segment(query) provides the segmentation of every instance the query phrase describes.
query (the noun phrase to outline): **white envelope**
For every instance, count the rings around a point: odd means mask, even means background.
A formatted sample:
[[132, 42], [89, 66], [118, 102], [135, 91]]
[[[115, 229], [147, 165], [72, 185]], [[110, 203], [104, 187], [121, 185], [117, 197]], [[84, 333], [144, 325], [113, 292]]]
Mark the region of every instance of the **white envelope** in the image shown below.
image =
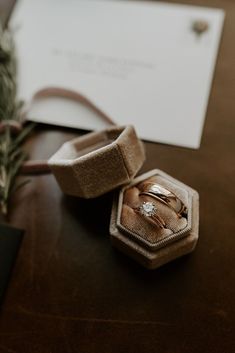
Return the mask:
[[[28, 102], [34, 93], [40, 89], [49, 86], [64, 87], [78, 91], [86, 96], [118, 124], [133, 124], [142, 138], [147, 140], [195, 148], [200, 146], [202, 132], [221, 32], [224, 18], [224, 11], [217, 9], [162, 3], [126, 1], [30, 0], [18, 0], [12, 16], [10, 24], [15, 32], [16, 45], [19, 61], [19, 96]], [[29, 114], [29, 119], [48, 123], [91, 130], [103, 128], [104, 124], [101, 119], [77, 103], [54, 98], [34, 105], [33, 109]], [[193, 22], [199, 20], [206, 21], [209, 29], [199, 36], [192, 29]]]

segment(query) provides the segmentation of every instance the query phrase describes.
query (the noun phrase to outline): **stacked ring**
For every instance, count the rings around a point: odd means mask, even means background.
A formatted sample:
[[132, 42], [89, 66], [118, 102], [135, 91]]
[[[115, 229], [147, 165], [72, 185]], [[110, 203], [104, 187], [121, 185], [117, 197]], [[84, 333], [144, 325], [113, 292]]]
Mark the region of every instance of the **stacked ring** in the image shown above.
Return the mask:
[[159, 201], [167, 206], [171, 209], [177, 214], [179, 218], [186, 215], [187, 211], [187, 207], [184, 204], [175, 194], [164, 187], [156, 183], [149, 182], [142, 184], [142, 189], [139, 195], [146, 195], [151, 197]]

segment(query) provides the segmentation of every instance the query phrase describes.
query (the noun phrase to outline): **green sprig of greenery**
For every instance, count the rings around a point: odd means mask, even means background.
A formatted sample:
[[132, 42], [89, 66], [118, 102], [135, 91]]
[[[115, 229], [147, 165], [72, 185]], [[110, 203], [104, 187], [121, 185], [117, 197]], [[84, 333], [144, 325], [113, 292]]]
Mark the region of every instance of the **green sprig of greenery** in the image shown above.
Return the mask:
[[[0, 211], [3, 215], [7, 215], [9, 200], [13, 192], [25, 183], [24, 182], [19, 185], [15, 185], [15, 180], [23, 163], [27, 158], [27, 154], [22, 149], [22, 143], [31, 131], [34, 125], [25, 125], [18, 135], [11, 132], [11, 126], [6, 126], [0, 134]], [[23, 103], [17, 100], [16, 67], [16, 62], [13, 38], [9, 32], [0, 26], [0, 123], [12, 120], [20, 123]]]

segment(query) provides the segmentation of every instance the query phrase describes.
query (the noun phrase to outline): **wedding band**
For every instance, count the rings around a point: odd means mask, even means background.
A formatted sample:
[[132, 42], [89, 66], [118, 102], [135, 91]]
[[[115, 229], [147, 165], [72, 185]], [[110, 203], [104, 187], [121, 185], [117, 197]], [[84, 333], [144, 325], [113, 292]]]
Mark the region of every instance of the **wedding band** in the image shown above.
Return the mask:
[[149, 183], [144, 183], [142, 189], [140, 193], [140, 197], [142, 195], [146, 195], [151, 197], [159, 201], [167, 206], [175, 212], [178, 216], [180, 218], [187, 213], [187, 208], [184, 204], [174, 193], [162, 186], [156, 183], [148, 182]]
[[157, 213], [157, 209], [154, 203], [152, 202], [143, 202], [139, 207], [135, 209], [135, 211], [145, 218], [147, 221], [155, 226], [157, 226], [160, 228], [166, 228], [166, 225], [164, 221]]

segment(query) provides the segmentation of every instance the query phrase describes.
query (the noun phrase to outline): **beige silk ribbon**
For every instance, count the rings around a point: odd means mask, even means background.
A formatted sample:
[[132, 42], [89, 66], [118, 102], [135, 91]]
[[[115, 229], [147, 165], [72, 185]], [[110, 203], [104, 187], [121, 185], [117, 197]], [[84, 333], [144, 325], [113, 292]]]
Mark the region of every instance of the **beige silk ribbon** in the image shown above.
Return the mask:
[[1, 121], [0, 122], [0, 133], [4, 133], [4, 132], [8, 127], [12, 133], [17, 134], [22, 131], [22, 124], [20, 122], [13, 120], [3, 120]]
[[[22, 125], [26, 121], [27, 117], [27, 113], [29, 112], [33, 105], [36, 101], [53, 97], [59, 97], [69, 99], [82, 104], [93, 111], [101, 117], [101, 119], [109, 125], [112, 126], [116, 125], [111, 118], [100, 109], [90, 100], [86, 97], [78, 92], [71, 90], [63, 88], [57, 87], [45, 87], [35, 93], [27, 107], [22, 116]], [[31, 160], [25, 162], [21, 169], [21, 174], [34, 174], [49, 173], [51, 172], [49, 167], [47, 161], [39, 160]]]

